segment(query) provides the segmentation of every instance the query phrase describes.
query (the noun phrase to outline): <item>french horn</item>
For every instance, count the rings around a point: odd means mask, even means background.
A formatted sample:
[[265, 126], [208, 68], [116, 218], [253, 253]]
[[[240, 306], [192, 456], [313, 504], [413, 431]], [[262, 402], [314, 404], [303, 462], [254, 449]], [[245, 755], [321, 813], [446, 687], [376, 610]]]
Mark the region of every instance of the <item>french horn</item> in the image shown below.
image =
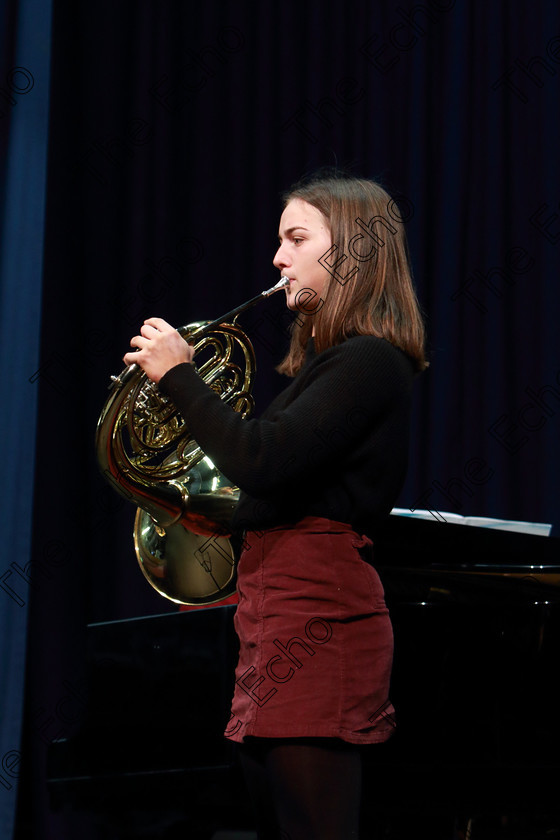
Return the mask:
[[[146, 579], [160, 595], [177, 603], [198, 606], [218, 603], [235, 592], [235, 570], [238, 547], [231, 532], [230, 523], [240, 490], [220, 472], [191, 436], [184, 420], [172, 402], [164, 396], [138, 365], [132, 364], [111, 380], [110, 391], [98, 421], [96, 433], [97, 461], [102, 473], [120, 495], [137, 505], [133, 536], [137, 560]], [[245, 418], [255, 408], [251, 391], [256, 368], [254, 349], [248, 337], [235, 321], [241, 313], [290, 284], [283, 276], [278, 283], [221, 317], [209, 322], [194, 322], [177, 330], [195, 350], [194, 360], [198, 373], [215, 392]]]

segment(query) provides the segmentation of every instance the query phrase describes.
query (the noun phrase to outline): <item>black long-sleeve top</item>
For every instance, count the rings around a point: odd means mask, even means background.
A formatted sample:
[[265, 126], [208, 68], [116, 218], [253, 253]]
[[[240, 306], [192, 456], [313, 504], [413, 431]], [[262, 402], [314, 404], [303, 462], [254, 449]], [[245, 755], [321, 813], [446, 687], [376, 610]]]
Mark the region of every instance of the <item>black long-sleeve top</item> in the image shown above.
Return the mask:
[[408, 458], [410, 399], [414, 368], [408, 356], [385, 340], [371, 336], [356, 336], [317, 355], [312, 338], [309, 342], [304, 365], [288, 387], [279, 394], [259, 419], [244, 419], [205, 384], [191, 364], [181, 364], [168, 371], [159, 383], [160, 390], [174, 401], [196, 442], [224, 475], [242, 491], [234, 516], [234, 529], [253, 530], [295, 522], [307, 515], [319, 516], [351, 524], [356, 531], [374, 536], [377, 524], [389, 513], [402, 487]]

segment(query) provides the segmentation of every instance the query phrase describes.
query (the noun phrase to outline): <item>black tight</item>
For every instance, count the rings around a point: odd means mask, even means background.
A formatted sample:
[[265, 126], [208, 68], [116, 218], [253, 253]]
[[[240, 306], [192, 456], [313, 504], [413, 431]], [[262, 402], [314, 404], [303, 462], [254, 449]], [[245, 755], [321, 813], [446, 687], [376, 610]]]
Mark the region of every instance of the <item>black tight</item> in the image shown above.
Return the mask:
[[358, 748], [335, 739], [309, 738], [287, 739], [266, 739], [254, 738], [239, 747], [241, 762], [255, 813], [259, 840], [358, 840], [361, 790], [361, 757]]

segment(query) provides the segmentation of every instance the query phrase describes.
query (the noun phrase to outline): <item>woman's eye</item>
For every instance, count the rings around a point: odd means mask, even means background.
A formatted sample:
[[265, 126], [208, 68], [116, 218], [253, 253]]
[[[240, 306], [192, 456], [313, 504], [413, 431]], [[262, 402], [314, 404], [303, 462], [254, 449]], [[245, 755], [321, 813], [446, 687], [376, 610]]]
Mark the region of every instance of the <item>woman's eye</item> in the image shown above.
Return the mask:
[[301, 238], [294, 237], [292, 241], [293, 241], [293, 243], [297, 245], [301, 243], [304, 240]]

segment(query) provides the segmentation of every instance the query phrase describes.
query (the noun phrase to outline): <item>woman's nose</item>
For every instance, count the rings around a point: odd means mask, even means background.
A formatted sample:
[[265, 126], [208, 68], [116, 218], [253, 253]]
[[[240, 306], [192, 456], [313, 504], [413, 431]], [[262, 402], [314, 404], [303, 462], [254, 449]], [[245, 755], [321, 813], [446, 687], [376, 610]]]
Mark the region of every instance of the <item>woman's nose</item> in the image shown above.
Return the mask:
[[288, 265], [287, 258], [284, 250], [283, 249], [283, 245], [280, 245], [273, 259], [273, 264], [276, 268], [281, 269]]

